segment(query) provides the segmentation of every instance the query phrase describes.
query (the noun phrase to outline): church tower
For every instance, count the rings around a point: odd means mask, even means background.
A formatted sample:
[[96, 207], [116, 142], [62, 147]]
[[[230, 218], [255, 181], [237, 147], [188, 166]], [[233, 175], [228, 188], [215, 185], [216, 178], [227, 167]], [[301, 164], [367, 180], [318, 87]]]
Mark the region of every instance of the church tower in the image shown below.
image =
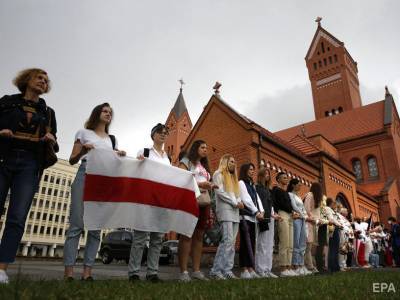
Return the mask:
[[311, 84], [313, 98], [315, 117], [319, 119], [327, 117], [362, 106], [359, 86], [357, 62], [355, 62], [345, 47], [343, 42], [340, 41], [321, 26], [321, 17], [317, 18], [318, 26], [309, 49], [305, 58]]
[[169, 129], [169, 135], [167, 140], [165, 144], [165, 149], [171, 159], [172, 165], [177, 165], [178, 161], [178, 157], [182, 146], [186, 140], [192, 128], [192, 123], [188, 112], [186, 106], [185, 101], [183, 95], [183, 80], [180, 80], [181, 86], [179, 94], [175, 103], [167, 119], [166, 124]]

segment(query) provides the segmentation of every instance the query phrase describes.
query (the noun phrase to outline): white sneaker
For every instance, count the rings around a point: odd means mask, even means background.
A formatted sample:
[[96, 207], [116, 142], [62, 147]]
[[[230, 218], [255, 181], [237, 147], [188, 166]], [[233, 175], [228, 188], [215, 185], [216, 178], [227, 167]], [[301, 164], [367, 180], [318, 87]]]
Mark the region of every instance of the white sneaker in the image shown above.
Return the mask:
[[204, 281], [208, 281], [210, 280], [206, 277], [205, 276], [201, 271], [195, 271], [197, 272], [193, 272], [191, 275], [191, 278], [194, 279]]
[[249, 273], [251, 277], [251, 279], [256, 279], [261, 277], [253, 270], [254, 271], [252, 271]]
[[209, 275], [210, 278], [216, 280], [225, 280], [226, 278], [223, 274], [219, 272], [215, 273], [210, 272]]
[[268, 277], [271, 278], [277, 278], [279, 277], [270, 271], [266, 272], [267, 275], [268, 273]]
[[0, 284], [8, 284], [9, 282], [9, 278], [5, 271], [4, 270], [0, 270]]
[[293, 276], [298, 276], [301, 274], [297, 274], [299, 273], [292, 269], [289, 269], [289, 271], [292, 275]]
[[290, 277], [294, 276], [292, 272], [290, 271], [292, 270], [287, 269], [286, 270], [281, 272], [281, 277]]
[[191, 278], [188, 272], [189, 271], [185, 271], [181, 273], [180, 273], [179, 277], [179, 281], [182, 282], [190, 282], [191, 280]]
[[304, 265], [302, 268], [304, 275], [310, 275], [314, 273], [310, 271], [309, 271]]
[[228, 272], [224, 274], [224, 279], [230, 280], [231, 279], [238, 279], [233, 272]]
[[297, 276], [301, 276], [305, 275], [303, 269], [302, 268], [298, 268], [294, 270], [292, 270]]
[[252, 278], [249, 272], [246, 270], [247, 271], [243, 271], [240, 276], [241, 279], [250, 279]]
[[268, 272], [258, 272], [259, 277], [264, 278], [268, 278], [269, 276]]

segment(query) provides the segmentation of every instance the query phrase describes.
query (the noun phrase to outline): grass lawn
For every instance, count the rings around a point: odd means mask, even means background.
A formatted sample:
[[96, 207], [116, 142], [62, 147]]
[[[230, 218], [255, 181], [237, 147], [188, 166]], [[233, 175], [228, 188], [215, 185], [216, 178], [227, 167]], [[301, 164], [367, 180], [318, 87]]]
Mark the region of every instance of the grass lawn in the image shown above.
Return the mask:
[[[8, 286], [0, 286], [0, 299], [4, 300], [19, 299], [143, 299], [215, 299], [221, 300], [226, 299], [270, 299], [274, 298], [293, 299], [334, 299], [341, 300], [364, 299], [400, 299], [400, 271], [362, 271], [360, 272], [349, 272], [332, 275], [309, 276], [305, 277], [270, 279], [218, 281], [182, 283], [171, 281], [158, 284], [143, 282], [132, 284], [125, 280], [109, 280], [89, 282], [82, 282], [78, 281], [68, 282], [52, 280], [44, 281], [35, 281], [23, 279], [12, 281]], [[393, 283], [396, 292], [373, 293], [373, 283]]]

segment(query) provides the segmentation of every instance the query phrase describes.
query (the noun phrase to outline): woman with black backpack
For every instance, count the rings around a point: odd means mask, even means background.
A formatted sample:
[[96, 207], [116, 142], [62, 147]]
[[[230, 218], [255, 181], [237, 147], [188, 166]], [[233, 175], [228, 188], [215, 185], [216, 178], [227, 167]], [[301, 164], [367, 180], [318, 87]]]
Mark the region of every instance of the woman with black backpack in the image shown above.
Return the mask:
[[[56, 162], [56, 158], [54, 153], [58, 151], [58, 146], [56, 142], [56, 133], [57, 129], [55, 113], [40, 96], [50, 90], [50, 83], [47, 73], [41, 69], [26, 69], [19, 73], [13, 82], [21, 93], [9, 96], [5, 96], [0, 99], [0, 212], [4, 211], [5, 201], [10, 190], [10, 198], [5, 227], [0, 245], [0, 283], [7, 284], [9, 280], [6, 271], [9, 264], [14, 262], [18, 247], [24, 232], [26, 218], [31, 206], [32, 200], [39, 184], [41, 175], [45, 168]], [[51, 151], [53, 156], [52, 163], [46, 160], [46, 150]]]
[[[81, 161], [81, 165], [71, 186], [71, 200], [69, 221], [70, 225], [66, 235], [66, 240], [64, 246], [64, 261], [65, 269], [64, 276], [66, 280], [73, 280], [73, 268], [75, 264], [78, 250], [79, 240], [84, 231], [83, 216], [83, 211], [84, 207], [83, 200], [83, 196], [86, 166], [86, 158], [87, 154], [91, 149], [98, 148], [113, 150], [120, 156], [126, 156], [125, 151], [118, 150], [117, 146], [117, 142], [114, 136], [109, 134], [109, 129], [112, 119], [112, 109], [108, 103], [104, 103], [97, 106], [93, 109], [84, 129], [80, 129], [75, 135], [74, 144], [69, 160], [70, 164], [73, 165]], [[84, 255], [82, 280], [93, 280], [91, 273], [100, 242], [100, 230], [88, 231]]]

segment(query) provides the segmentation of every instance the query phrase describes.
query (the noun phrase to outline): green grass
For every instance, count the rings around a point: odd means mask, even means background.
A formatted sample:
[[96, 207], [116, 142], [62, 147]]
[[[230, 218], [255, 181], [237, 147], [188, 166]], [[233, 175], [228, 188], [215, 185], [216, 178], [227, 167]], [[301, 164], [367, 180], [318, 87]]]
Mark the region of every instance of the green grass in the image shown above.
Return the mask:
[[[216, 299], [220, 300], [227, 299], [270, 299], [274, 298], [285, 299], [334, 299], [338, 300], [359, 299], [400, 299], [400, 271], [366, 272], [351, 272], [320, 276], [272, 279], [240, 280], [181, 283], [174, 281], [170, 281], [158, 284], [143, 282], [132, 284], [125, 280], [102, 280], [91, 282], [82, 282], [78, 281], [68, 282], [54, 280], [42, 281], [33, 281], [25, 279], [15, 280], [6, 286], [0, 286], [0, 299], [102, 299]], [[373, 293], [373, 282], [379, 282], [394, 283], [396, 293]]]

